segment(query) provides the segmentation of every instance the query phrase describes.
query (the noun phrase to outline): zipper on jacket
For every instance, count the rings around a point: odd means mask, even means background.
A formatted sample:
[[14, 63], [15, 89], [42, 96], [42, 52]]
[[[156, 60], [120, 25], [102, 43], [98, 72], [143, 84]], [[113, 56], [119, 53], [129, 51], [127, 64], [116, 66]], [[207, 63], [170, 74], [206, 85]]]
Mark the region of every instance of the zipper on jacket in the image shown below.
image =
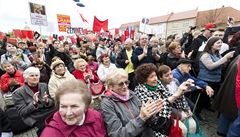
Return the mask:
[[129, 107], [127, 102], [124, 102], [124, 103], [126, 106], [133, 119], [135, 119], [135, 118], [132, 112]]

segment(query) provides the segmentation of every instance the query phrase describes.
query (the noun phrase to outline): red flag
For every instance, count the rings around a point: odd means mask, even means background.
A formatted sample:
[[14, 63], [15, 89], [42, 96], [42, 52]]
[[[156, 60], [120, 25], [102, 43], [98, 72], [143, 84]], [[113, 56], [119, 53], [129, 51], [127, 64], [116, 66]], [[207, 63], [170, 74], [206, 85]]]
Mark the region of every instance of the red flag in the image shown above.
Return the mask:
[[100, 32], [102, 28], [105, 32], [106, 31], [108, 30], [108, 19], [104, 21], [100, 21], [100, 20], [95, 17], [97, 16], [94, 16], [93, 28], [93, 32]]
[[135, 30], [131, 30], [130, 34], [130, 38], [133, 39], [134, 37]]
[[123, 34], [121, 37], [121, 41], [124, 42], [126, 40], [126, 36]]
[[0, 32], [0, 41], [3, 37], [3, 34], [4, 33]]
[[68, 37], [71, 39], [72, 44], [75, 44], [76, 43], [76, 39], [72, 36]]
[[125, 37], [129, 38], [127, 37], [129, 37], [129, 32], [127, 28], [124, 32]]
[[64, 36], [59, 36], [58, 39], [60, 41], [64, 40]]
[[34, 38], [33, 35], [34, 34], [33, 31], [29, 30], [21, 30], [22, 34], [22, 38], [26, 38], [33, 39]]
[[19, 38], [17, 37], [22, 38], [23, 38], [23, 37], [22, 33], [20, 29], [13, 29], [13, 32], [16, 38]]
[[119, 33], [119, 29], [117, 27], [115, 30], [115, 35], [118, 35]]
[[88, 21], [84, 18], [82, 14], [80, 12], [80, 16], [83, 22], [87, 22], [88, 24]]

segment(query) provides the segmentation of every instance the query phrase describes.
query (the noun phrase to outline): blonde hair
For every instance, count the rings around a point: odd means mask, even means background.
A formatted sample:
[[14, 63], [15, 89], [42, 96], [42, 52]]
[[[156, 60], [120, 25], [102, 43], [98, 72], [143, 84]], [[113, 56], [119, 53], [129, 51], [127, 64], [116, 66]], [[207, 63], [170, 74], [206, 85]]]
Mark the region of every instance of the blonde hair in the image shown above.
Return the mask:
[[107, 77], [107, 85], [110, 85], [111, 86], [117, 83], [118, 80], [119, 82], [119, 78], [123, 77], [127, 77], [128, 79], [128, 74], [127, 73], [124, 69], [120, 68], [113, 68], [115, 69], [111, 69], [108, 74]]
[[172, 52], [175, 48], [176, 50], [177, 46], [180, 46], [180, 43], [178, 42], [171, 42], [168, 48], [169, 52]]
[[74, 62], [74, 66], [77, 70], [78, 66], [79, 63], [84, 63], [86, 66], [87, 64], [86, 60], [85, 60], [81, 58], [78, 59], [77, 58]]
[[150, 40], [150, 42], [157, 41], [159, 42], [159, 39], [157, 37], [153, 36]]

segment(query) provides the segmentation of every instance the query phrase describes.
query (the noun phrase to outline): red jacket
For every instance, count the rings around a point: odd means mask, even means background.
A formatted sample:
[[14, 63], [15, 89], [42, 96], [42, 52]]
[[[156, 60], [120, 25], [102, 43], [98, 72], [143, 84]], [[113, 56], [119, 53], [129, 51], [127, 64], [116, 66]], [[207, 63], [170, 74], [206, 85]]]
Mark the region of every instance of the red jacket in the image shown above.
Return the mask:
[[[11, 79], [10, 75], [7, 73], [3, 74], [1, 77], [1, 81], [0, 79], [1, 83], [1, 90], [5, 93], [9, 91], [10, 90], [9, 87], [9, 82]], [[22, 73], [18, 70], [16, 70], [16, 72], [13, 78], [14, 78], [14, 80], [20, 84], [21, 87], [24, 83], [24, 79]]]
[[240, 61], [238, 64], [238, 70], [236, 78], [236, 101], [238, 109], [240, 109]]
[[[82, 72], [76, 69], [72, 72], [72, 73], [75, 78], [86, 82], [84, 78], [84, 76]], [[88, 73], [90, 70], [94, 78], [89, 80], [92, 82], [98, 82], [99, 79], [94, 72], [90, 69], [86, 68], [85, 72]]]
[[46, 121], [46, 126], [41, 135], [41, 137], [107, 137], [107, 134], [103, 119], [102, 120], [101, 114], [97, 111], [93, 109], [88, 109], [86, 113], [86, 115], [84, 123], [82, 126], [74, 125], [72, 126], [68, 125], [63, 121], [62, 120], [60, 115], [59, 112], [57, 112], [51, 117]]

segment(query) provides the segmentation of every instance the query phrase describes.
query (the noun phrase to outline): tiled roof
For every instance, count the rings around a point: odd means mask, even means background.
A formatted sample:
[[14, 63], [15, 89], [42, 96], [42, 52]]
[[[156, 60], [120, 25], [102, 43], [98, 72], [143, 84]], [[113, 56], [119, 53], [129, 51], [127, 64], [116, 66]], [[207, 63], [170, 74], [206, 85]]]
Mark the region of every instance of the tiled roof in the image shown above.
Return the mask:
[[150, 18], [150, 23], [148, 24], [154, 24], [158, 23], [165, 22], [168, 20], [169, 16], [171, 16], [171, 14], [167, 14], [169, 15], [166, 15], [155, 17]]
[[172, 14], [172, 15], [169, 20], [170, 21], [183, 20], [183, 19], [196, 18], [197, 16], [197, 10], [195, 9], [196, 10], [191, 10], [183, 12], [180, 12]]
[[140, 22], [139, 20], [138, 22], [134, 22], [126, 23], [121, 25], [120, 28], [124, 28], [130, 26], [139, 26]]

